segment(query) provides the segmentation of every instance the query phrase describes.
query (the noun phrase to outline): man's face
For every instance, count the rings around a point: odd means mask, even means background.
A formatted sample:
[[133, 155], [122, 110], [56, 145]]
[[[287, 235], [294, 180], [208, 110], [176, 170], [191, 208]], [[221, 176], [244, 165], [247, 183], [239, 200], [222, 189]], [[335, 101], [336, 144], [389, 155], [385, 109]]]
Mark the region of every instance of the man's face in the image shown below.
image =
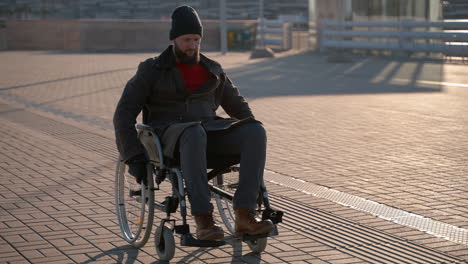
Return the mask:
[[174, 52], [178, 61], [179, 62], [185, 64], [197, 64], [199, 61], [199, 52], [201, 39], [200, 35], [196, 34], [186, 34], [173, 39], [174, 47]]

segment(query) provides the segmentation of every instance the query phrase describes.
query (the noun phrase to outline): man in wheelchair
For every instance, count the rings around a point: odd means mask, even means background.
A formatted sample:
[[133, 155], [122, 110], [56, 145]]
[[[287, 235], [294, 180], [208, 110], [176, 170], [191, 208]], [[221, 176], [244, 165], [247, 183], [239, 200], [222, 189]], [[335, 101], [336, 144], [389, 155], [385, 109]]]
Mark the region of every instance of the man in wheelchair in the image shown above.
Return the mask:
[[[196, 223], [198, 240], [223, 240], [224, 233], [221, 227], [214, 222], [213, 211], [207, 177], [207, 156], [237, 156], [240, 160], [240, 176], [238, 188], [234, 196], [235, 226], [236, 236], [265, 234], [273, 231], [274, 226], [271, 220], [260, 220], [255, 215], [257, 197], [263, 178], [266, 154], [266, 132], [261, 123], [255, 119], [248, 104], [228, 77], [219, 64], [200, 53], [200, 45], [203, 34], [203, 27], [196, 11], [188, 6], [182, 6], [175, 9], [172, 15], [172, 26], [170, 32], [171, 45], [157, 57], [148, 59], [140, 64], [136, 73], [127, 83], [116, 109], [113, 119], [117, 145], [124, 162], [128, 165], [129, 173], [135, 177], [138, 182], [146, 176], [146, 158], [143, 147], [137, 137], [135, 126], [137, 116], [143, 111], [143, 122], [152, 126], [162, 141], [164, 156], [180, 163], [191, 207], [191, 211]], [[221, 118], [216, 115], [216, 110], [220, 105], [231, 118]]]

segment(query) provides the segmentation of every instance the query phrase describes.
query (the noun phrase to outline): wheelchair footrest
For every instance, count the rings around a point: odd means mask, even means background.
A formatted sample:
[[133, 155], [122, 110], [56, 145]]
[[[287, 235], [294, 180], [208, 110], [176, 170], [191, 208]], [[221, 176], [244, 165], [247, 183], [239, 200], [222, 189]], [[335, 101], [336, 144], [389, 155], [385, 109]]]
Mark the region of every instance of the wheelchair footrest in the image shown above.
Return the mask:
[[181, 240], [181, 245], [183, 246], [196, 247], [217, 247], [225, 245], [226, 243], [225, 241], [221, 241], [203, 240], [195, 239], [192, 234], [189, 233], [187, 234], [182, 235]]
[[190, 229], [188, 224], [184, 224], [186, 225], [175, 225], [174, 228], [176, 233], [179, 234], [184, 235], [190, 233]]
[[270, 219], [275, 225], [282, 222], [282, 218], [284, 213], [281, 211], [270, 208], [268, 208], [264, 210], [262, 216], [262, 220]]

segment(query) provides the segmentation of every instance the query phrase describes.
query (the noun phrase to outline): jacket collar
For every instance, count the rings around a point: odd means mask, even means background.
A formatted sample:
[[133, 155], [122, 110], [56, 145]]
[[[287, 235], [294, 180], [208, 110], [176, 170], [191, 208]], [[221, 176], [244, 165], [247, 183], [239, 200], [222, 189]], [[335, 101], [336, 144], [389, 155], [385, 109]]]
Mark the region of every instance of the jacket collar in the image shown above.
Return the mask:
[[[157, 59], [157, 66], [161, 68], [167, 68], [165, 69], [177, 67], [176, 66], [176, 61], [175, 56], [173, 50], [173, 45], [169, 45], [167, 49], [160, 54]], [[224, 72], [220, 64], [210, 59], [201, 53], [200, 54], [200, 63], [207, 68], [208, 71], [216, 75], [220, 75]]]

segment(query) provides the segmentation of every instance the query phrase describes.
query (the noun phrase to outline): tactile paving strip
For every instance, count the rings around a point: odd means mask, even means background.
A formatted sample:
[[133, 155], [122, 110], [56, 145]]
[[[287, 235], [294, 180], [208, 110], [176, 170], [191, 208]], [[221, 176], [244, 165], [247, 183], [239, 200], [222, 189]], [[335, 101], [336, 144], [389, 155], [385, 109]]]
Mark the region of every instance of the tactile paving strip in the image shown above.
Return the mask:
[[97, 153], [111, 159], [115, 159], [118, 157], [118, 153], [116, 149], [115, 142], [111, 139], [81, 129], [55, 120], [20, 109], [8, 109], [5, 104], [0, 104], [1, 113], [1, 117], [5, 118], [14, 122], [24, 125], [33, 129], [62, 140], [73, 144], [83, 149]]
[[387, 220], [423, 231], [436, 236], [445, 238], [450, 241], [468, 246], [468, 230], [451, 225], [405, 211], [349, 194], [328, 188], [288, 176], [279, 174], [268, 170], [264, 177], [269, 182], [290, 188], [317, 197], [329, 200], [342, 205], [350, 207], [357, 210], [363, 211]]
[[348, 219], [343, 218], [291, 199], [270, 193], [270, 197], [275, 207], [286, 212], [283, 225], [293, 230], [299, 231], [310, 238], [347, 254], [364, 260], [370, 263], [467, 263], [459, 259], [405, 240], [378, 230], [365, 226], [359, 224]]
[[[424, 247], [385, 233], [309, 206], [288, 198], [270, 194], [271, 199], [277, 208], [288, 213], [283, 224], [290, 229], [299, 230], [312, 239], [370, 263], [467, 263], [462, 260], [450, 256], [441, 252]], [[78, 146], [83, 149], [95, 152], [111, 159], [115, 159], [118, 155], [113, 140], [46, 117], [19, 109], [11, 109], [8, 105], [0, 104], [1, 116], [14, 122], [19, 123]], [[292, 184], [278, 183], [285, 180], [277, 177], [276, 179], [266, 179], [272, 182], [301, 190], [299, 186]], [[308, 189], [303, 192], [312, 191]], [[307, 186], [302, 183], [302, 187]]]
[[80, 122], [84, 122], [103, 129], [112, 129], [113, 125], [111, 123], [102, 121], [92, 117], [86, 116], [72, 112], [66, 111], [62, 109], [54, 107], [49, 104], [45, 103], [37, 103], [33, 101], [23, 97], [12, 95], [13, 94], [0, 93], [0, 97], [8, 101], [15, 102], [25, 106], [40, 110], [44, 112], [48, 112], [60, 116]]

